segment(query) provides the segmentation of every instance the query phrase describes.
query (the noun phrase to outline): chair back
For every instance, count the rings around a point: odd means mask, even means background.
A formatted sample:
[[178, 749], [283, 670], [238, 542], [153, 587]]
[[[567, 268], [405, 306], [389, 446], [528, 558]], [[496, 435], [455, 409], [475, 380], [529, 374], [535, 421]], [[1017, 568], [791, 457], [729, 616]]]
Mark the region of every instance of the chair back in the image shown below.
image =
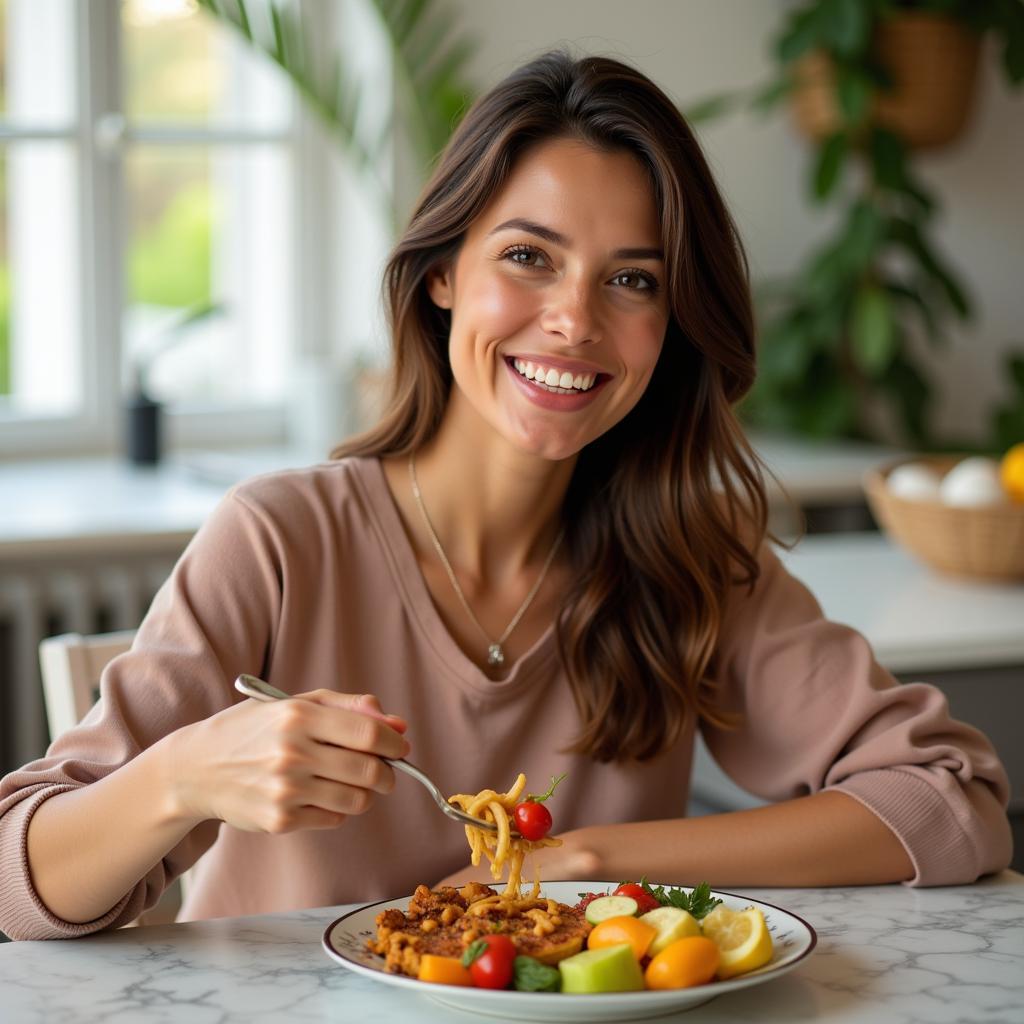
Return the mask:
[[44, 639], [40, 642], [39, 654], [47, 717], [51, 741], [77, 724], [97, 701], [99, 681], [104, 668], [113, 658], [129, 649], [135, 634], [134, 630], [86, 636], [74, 632]]

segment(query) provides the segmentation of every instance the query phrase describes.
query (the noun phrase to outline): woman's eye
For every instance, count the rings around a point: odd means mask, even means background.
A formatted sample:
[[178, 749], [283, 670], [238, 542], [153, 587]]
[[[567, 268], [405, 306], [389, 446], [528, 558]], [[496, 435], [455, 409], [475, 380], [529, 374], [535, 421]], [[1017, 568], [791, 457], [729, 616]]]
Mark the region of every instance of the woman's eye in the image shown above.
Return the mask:
[[649, 290], [653, 291], [657, 289], [657, 282], [650, 274], [637, 270], [630, 270], [620, 272], [612, 278], [612, 282], [631, 290]]
[[502, 252], [501, 258], [520, 266], [534, 268], [545, 266], [547, 262], [543, 254], [538, 250], [529, 246], [516, 246]]

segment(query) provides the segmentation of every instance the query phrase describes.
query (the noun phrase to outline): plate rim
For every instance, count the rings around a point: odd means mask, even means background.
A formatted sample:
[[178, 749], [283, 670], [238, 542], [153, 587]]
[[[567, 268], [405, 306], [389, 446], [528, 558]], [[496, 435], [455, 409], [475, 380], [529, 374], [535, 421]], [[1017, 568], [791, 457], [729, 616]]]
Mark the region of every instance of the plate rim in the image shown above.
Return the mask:
[[[331, 958], [354, 973], [371, 978], [377, 975], [385, 975], [388, 983], [417, 992], [429, 998], [450, 993], [475, 998], [482, 994], [497, 1001], [511, 997], [556, 997], [560, 1000], [591, 1000], [596, 995], [625, 997], [642, 995], [656, 1005], [661, 1002], [670, 1003], [682, 993], [706, 994], [708, 999], [745, 988], [763, 979], [787, 973], [812, 953], [818, 944], [818, 934], [814, 927], [799, 914], [767, 901], [722, 889], [712, 888], [711, 893], [768, 907], [798, 921], [806, 929], [810, 940], [805, 948], [792, 959], [772, 970], [765, 971], [760, 969], [736, 977], [681, 989], [607, 993], [580, 993], [524, 992], [512, 990], [473, 989], [469, 987], [434, 983], [429, 985], [414, 978], [373, 969], [354, 961], [332, 947], [329, 938], [335, 928], [349, 918], [380, 906], [413, 897], [394, 897], [363, 904], [332, 920], [322, 932], [321, 945]], [[544, 884], [568, 884], [619, 885], [616, 880], [572, 879], [551, 879], [540, 883], [543, 891]], [[696, 886], [672, 886], [692, 891]], [[670, 884], [654, 882], [654, 886]]]

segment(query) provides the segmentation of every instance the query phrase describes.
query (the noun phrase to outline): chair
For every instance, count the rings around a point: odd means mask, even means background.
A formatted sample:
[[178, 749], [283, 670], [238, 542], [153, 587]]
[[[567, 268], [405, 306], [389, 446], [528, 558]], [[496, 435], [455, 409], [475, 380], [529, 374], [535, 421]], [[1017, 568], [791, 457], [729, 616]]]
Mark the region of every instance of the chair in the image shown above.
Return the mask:
[[[78, 723], [98, 699], [100, 675], [108, 662], [131, 647], [135, 631], [129, 630], [89, 636], [73, 633], [46, 638], [40, 642], [39, 653], [45, 704], [51, 741]], [[158, 904], [144, 913], [128, 926], [173, 923], [190, 884], [191, 870], [186, 872], [164, 892]]]

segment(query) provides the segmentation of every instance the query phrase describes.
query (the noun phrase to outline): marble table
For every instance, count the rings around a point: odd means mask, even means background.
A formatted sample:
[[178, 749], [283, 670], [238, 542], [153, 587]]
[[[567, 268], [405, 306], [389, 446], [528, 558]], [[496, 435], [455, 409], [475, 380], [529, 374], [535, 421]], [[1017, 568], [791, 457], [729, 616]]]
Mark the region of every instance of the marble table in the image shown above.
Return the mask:
[[[124, 930], [71, 941], [12, 943], [0, 946], [0, 1019], [6, 1024], [95, 1024], [120, 1021], [135, 1024], [268, 1024], [286, 1021], [359, 1022], [363, 1024], [443, 1024], [480, 1019], [351, 974], [328, 959], [319, 945], [324, 928], [349, 907], [333, 908]], [[817, 928], [818, 948], [789, 974], [660, 1021], [789, 1023], [806, 1020], [867, 1024], [938, 1024], [964, 1022], [1024, 1022], [1024, 875], [1006, 872], [973, 886], [927, 889], [892, 886], [824, 890], [748, 889], [745, 893], [794, 911]]]

